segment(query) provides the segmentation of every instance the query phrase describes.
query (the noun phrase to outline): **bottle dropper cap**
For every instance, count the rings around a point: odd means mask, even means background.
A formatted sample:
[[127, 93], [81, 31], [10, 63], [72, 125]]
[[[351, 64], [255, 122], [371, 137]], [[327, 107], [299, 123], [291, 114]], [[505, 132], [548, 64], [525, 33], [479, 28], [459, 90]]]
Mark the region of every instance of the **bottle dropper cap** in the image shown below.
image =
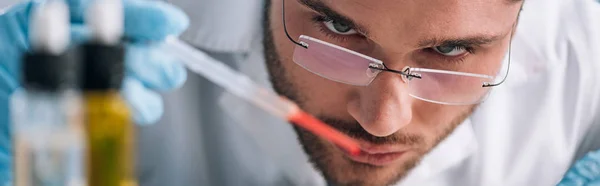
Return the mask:
[[125, 60], [125, 48], [122, 44], [110, 45], [93, 42], [95, 43], [88, 43], [83, 46], [83, 50], [85, 51], [84, 58], [85, 64], [83, 78], [83, 89], [88, 90], [96, 90], [119, 89], [121, 88], [125, 70], [124, 62]]
[[76, 88], [78, 84], [79, 74], [79, 67], [77, 63], [77, 53], [73, 50], [68, 49], [69, 40], [69, 14], [67, 5], [60, 1], [50, 1], [45, 4], [35, 9], [30, 22], [30, 40], [32, 51], [24, 54], [22, 66], [23, 78], [23, 84], [26, 89], [35, 89], [47, 91], [54, 91], [69, 88]]
[[123, 7], [120, 0], [95, 0], [89, 8], [86, 17], [86, 21], [92, 33], [92, 41], [83, 45], [85, 55], [84, 59], [85, 63], [83, 88], [86, 90], [96, 90], [121, 89], [125, 71], [125, 46], [121, 43], [121, 39], [123, 30]]

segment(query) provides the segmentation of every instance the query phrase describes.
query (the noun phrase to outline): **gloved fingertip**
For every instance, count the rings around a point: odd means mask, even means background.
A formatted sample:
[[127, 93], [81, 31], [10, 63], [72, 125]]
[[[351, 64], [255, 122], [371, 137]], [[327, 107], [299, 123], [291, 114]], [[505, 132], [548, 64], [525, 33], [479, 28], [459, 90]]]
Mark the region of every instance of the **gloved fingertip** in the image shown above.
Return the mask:
[[166, 74], [168, 81], [169, 83], [170, 81], [170, 86], [166, 88], [171, 89], [176, 89], [180, 88], [184, 84], [187, 79], [187, 72], [184, 66], [179, 62], [173, 59], [170, 63], [170, 67], [165, 74]]
[[143, 125], [147, 125], [152, 124], [158, 121], [161, 117], [164, 111], [163, 108], [163, 101], [160, 95], [154, 92], [147, 89], [137, 80], [130, 77], [125, 78], [124, 83], [122, 94], [128, 102], [131, 111], [133, 116], [134, 121], [138, 124]]
[[183, 10], [167, 3], [160, 1], [130, 0], [125, 0], [125, 35], [133, 39], [146, 40], [153, 40], [157, 41], [162, 40], [166, 37], [172, 35], [179, 35], [189, 26], [190, 22], [188, 17]]
[[183, 65], [179, 62], [171, 55], [152, 45], [147, 45], [133, 44], [128, 46], [127, 58], [127, 70], [134, 77], [139, 80], [148, 88], [165, 91], [175, 89], [181, 87], [185, 82], [187, 78], [187, 72]]
[[175, 35], [179, 35], [183, 32], [189, 27], [190, 21], [186, 13], [181, 9], [173, 5], [160, 1], [156, 1], [157, 4], [161, 4], [164, 11], [165, 17], [167, 17], [168, 18], [169, 26], [168, 30], [165, 30], [164, 36]]

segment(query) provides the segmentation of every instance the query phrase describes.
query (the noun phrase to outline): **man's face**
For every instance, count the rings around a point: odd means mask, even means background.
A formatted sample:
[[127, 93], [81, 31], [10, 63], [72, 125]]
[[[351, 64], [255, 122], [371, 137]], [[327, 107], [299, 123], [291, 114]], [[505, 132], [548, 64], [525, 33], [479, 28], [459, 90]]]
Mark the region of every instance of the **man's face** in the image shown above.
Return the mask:
[[[353, 86], [335, 82], [314, 74], [294, 63], [291, 58], [295, 45], [286, 38], [282, 21], [282, 0], [273, 0], [267, 7], [265, 22], [265, 53], [271, 80], [277, 92], [295, 101], [306, 111], [318, 117], [335, 128], [356, 139], [365, 150], [361, 156], [355, 157], [350, 156], [331, 143], [300, 129], [296, 128], [300, 141], [315, 167], [320, 170], [329, 182], [339, 185], [387, 185], [399, 181], [428, 152], [453, 131], [455, 127], [473, 112], [475, 105], [457, 106], [442, 105], [423, 101], [410, 96], [407, 83], [398, 74], [382, 72], [367, 86]], [[352, 0], [286, 0], [285, 7], [287, 29], [291, 37], [296, 40], [302, 34], [347, 48], [383, 61], [388, 68], [399, 70], [406, 66], [494, 75], [499, 71], [508, 46], [521, 3], [504, 0], [382, 0], [375, 1]]]

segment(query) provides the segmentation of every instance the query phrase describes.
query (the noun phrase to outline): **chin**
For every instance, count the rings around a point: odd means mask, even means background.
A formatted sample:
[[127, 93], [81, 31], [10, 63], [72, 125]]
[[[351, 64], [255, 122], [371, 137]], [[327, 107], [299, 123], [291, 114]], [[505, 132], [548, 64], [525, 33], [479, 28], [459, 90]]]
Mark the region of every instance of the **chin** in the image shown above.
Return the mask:
[[[400, 158], [392, 163], [385, 165], [374, 165], [366, 163], [354, 161], [354, 160], [345, 157], [332, 161], [331, 164], [325, 165], [320, 169], [331, 171], [328, 175], [332, 175], [328, 180], [333, 183], [338, 183], [335, 185], [365, 185], [382, 186], [395, 184], [405, 177], [409, 171], [413, 169], [418, 163], [421, 158], [421, 156], [414, 152], [407, 152]], [[343, 156], [344, 156], [342, 152], [338, 152]]]
[[306, 153], [307, 153], [314, 168], [318, 170], [330, 185], [342, 186], [346, 185], [359, 186], [365, 185], [374, 186], [383, 186], [392, 185], [398, 182], [405, 177], [407, 173], [417, 165], [424, 153], [416, 151], [408, 151], [396, 160], [387, 164], [383, 165], [360, 162], [354, 160], [336, 146], [327, 141], [319, 139], [315, 136], [309, 133], [303, 132], [299, 132], [299, 138]]

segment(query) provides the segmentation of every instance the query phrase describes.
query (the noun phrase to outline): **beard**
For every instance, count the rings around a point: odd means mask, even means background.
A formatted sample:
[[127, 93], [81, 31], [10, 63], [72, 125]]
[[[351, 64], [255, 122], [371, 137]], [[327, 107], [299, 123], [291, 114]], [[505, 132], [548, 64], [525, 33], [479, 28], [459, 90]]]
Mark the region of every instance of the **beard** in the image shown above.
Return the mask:
[[[372, 135], [368, 132], [355, 120], [349, 121], [317, 114], [317, 118], [339, 131], [354, 139], [364, 141], [376, 145], [384, 145], [388, 144], [408, 146], [417, 148], [402, 158], [401, 164], [390, 167], [382, 167], [356, 162], [344, 156], [342, 152], [334, 145], [301, 128], [296, 125], [292, 125], [304, 150], [308, 155], [310, 163], [320, 172], [329, 185], [388, 185], [395, 184], [407, 175], [409, 171], [416, 167], [424, 155], [426, 154], [444, 139], [451, 134], [454, 129], [468, 117], [478, 105], [475, 105], [462, 114], [445, 124], [446, 127], [439, 132], [434, 139], [427, 139], [422, 135], [416, 134], [401, 130], [391, 135], [384, 137], [380, 137]], [[308, 100], [295, 88], [294, 84], [287, 75], [286, 70], [282, 64], [281, 59], [277, 51], [270, 24], [270, 0], [267, 0], [265, 4], [265, 11], [263, 17], [263, 38], [264, 56], [266, 61], [269, 78], [274, 90], [280, 95], [284, 96], [298, 104], [300, 108], [304, 108]]]

